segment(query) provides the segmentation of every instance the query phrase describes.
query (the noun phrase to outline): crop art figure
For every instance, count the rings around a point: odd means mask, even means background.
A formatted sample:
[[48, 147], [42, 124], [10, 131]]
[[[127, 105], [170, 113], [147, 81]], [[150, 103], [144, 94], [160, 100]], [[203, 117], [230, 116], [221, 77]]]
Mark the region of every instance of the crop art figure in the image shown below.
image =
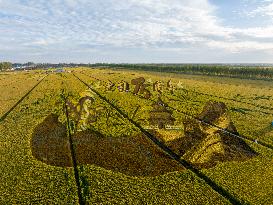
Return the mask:
[[108, 80], [105, 86], [107, 91], [111, 91], [115, 85], [114, 83], [113, 83], [109, 80]]
[[175, 120], [172, 116], [172, 111], [167, 109], [167, 104], [163, 102], [159, 97], [157, 102], [153, 104], [153, 110], [150, 111], [150, 117], [149, 119], [150, 125], [156, 126], [154, 125], [158, 126], [159, 129], [165, 129], [166, 127], [166, 125], [174, 125]]
[[148, 99], [152, 96], [151, 95], [150, 91], [146, 89], [148, 86], [149, 85], [145, 84], [144, 85], [145, 79], [142, 77], [134, 79], [131, 82], [132, 85], [135, 85], [135, 88], [133, 92], [135, 94], [139, 94], [137, 93], [143, 94], [145, 93], [144, 97], [147, 99]]
[[79, 102], [76, 105], [68, 101], [66, 103], [69, 109], [69, 113], [70, 117], [75, 121], [76, 128], [78, 125], [78, 124], [82, 124], [85, 127], [92, 123], [96, 122], [99, 115], [103, 110], [103, 107], [93, 108], [90, 107], [92, 103], [94, 103], [95, 99], [89, 96], [85, 96], [85, 97], [80, 98]]
[[128, 83], [124, 81], [120, 81], [122, 82], [118, 83], [117, 87], [120, 92], [125, 92], [123, 91], [128, 92], [129, 90], [129, 83]]
[[159, 93], [160, 94], [162, 94], [163, 90], [163, 85], [161, 81], [157, 81], [153, 83], [153, 91], [155, 91]]
[[168, 79], [167, 86], [167, 90], [170, 91], [171, 95], [172, 93], [173, 95], [175, 88], [172, 82], [171, 83], [171, 78], [169, 81]]
[[71, 116], [74, 120], [75, 122], [79, 122], [81, 119], [81, 115], [84, 109], [84, 105], [85, 101], [89, 101], [88, 100], [92, 103], [94, 102], [94, 99], [92, 97], [88, 96], [84, 97], [82, 97], [76, 105], [75, 105], [69, 101], [66, 102], [67, 105], [70, 110]]

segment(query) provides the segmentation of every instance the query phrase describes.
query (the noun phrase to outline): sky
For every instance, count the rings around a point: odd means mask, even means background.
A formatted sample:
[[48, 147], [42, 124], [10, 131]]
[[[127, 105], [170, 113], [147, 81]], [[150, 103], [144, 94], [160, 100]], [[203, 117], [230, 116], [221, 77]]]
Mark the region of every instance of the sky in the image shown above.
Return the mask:
[[273, 63], [273, 0], [0, 0], [0, 61], [27, 62], [31, 61], [37, 63], [47, 62], [52, 63], [66, 62], [85, 63], [105, 62], [110, 63]]

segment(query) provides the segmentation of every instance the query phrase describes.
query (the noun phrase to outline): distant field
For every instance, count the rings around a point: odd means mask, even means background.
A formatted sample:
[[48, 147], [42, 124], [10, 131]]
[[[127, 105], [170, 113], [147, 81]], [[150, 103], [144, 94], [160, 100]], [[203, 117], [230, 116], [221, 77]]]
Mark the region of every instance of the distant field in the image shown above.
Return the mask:
[[[83, 201], [87, 204], [232, 204], [229, 200], [214, 190], [194, 173], [186, 169], [166, 173], [156, 176], [130, 176], [116, 170], [112, 170], [90, 164], [78, 165], [80, 186], [75, 179], [75, 169], [69, 167], [53, 166], [39, 161], [32, 155], [31, 142], [35, 128], [40, 123], [51, 113], [59, 114], [59, 119], [72, 133], [77, 132], [76, 128], [83, 131], [85, 124], [81, 121], [75, 123], [76, 116], [72, 114], [72, 109], [67, 110], [71, 121], [68, 124], [64, 104], [64, 96], [68, 98], [72, 104], [76, 105], [82, 97], [90, 96], [95, 100], [90, 106], [100, 114], [88, 128], [100, 133], [102, 137], [110, 139], [127, 137], [141, 134], [139, 130], [101, 99], [83, 83], [79, 79], [91, 86], [113, 104], [117, 106], [131, 118], [145, 128], [150, 127], [148, 118], [154, 102], [158, 99], [159, 94], [151, 88], [154, 81], [161, 81], [165, 86], [161, 95], [162, 100], [170, 106], [194, 116], [201, 112], [205, 104], [210, 100], [225, 103], [229, 111], [232, 120], [240, 135], [269, 146], [273, 146], [273, 127], [271, 123], [273, 119], [273, 82], [260, 80], [248, 80], [217, 77], [137, 71], [130, 70], [78, 68], [68, 69], [62, 73], [52, 73], [43, 79], [39, 85], [0, 122], [0, 169], [2, 173], [0, 183], [0, 204], [78, 204], [79, 196], [83, 197]], [[223, 162], [214, 167], [200, 171], [229, 193], [234, 198], [243, 204], [273, 204], [273, 150], [259, 144], [246, 140], [249, 146], [257, 152], [258, 156], [243, 162]], [[28, 73], [18, 72], [0, 73], [0, 118], [22, 97], [46, 75], [43, 71], [32, 71]], [[120, 92], [117, 88], [117, 84], [122, 80], [129, 83], [131, 91], [135, 87], [131, 85], [131, 80], [139, 77], [145, 77], [145, 83], [151, 85], [147, 88], [152, 94], [149, 100], [143, 98], [144, 94], [134, 95], [130, 92]], [[191, 118], [175, 111], [172, 114], [175, 119], [174, 126], [178, 129], [159, 131], [165, 141], [169, 141], [178, 136], [183, 137], [184, 130], [183, 123], [186, 118]], [[170, 79], [175, 88], [172, 94], [166, 90], [166, 84]], [[116, 84], [112, 89], [107, 90], [104, 85], [110, 81]], [[115, 157], [108, 153], [106, 161], [115, 162]], [[126, 147], [116, 147], [120, 151]], [[104, 148], [97, 145], [97, 149]], [[132, 159], [136, 156], [128, 156]]]
[[1, 103], [0, 112], [0, 117], [6, 111], [22, 97], [31, 87], [35, 85], [40, 78], [44, 76], [44, 75], [38, 72], [33, 73], [19, 72], [15, 72], [11, 73], [1, 73], [0, 76], [0, 85], [1, 83], [0, 90], [0, 105]]

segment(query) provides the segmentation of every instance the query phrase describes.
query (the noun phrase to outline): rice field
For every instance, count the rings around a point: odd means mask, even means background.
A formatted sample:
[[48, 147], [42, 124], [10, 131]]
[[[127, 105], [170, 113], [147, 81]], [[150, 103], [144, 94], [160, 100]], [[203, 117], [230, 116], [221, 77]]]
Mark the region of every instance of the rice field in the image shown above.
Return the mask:
[[[138, 71], [129, 71], [114, 69], [67, 68], [64, 73], [52, 73], [48, 75], [43, 71], [0, 73], [0, 169], [2, 174], [0, 182], [0, 204], [236, 204], [273, 204], [273, 150], [261, 144], [273, 146], [273, 96], [272, 92], [273, 82], [269, 81], [223, 78]], [[244, 140], [258, 155], [242, 162], [234, 161], [222, 162], [208, 169], [198, 169], [201, 175], [206, 176], [228, 194], [223, 194], [220, 190], [212, 186], [193, 172], [169, 157], [143, 134], [141, 130], [132, 123], [130, 119], [149, 132], [160, 137], [160, 141], [167, 144], [177, 138], [183, 138], [185, 132], [184, 125], [185, 120], [198, 115], [208, 101], [225, 102], [230, 118], [240, 135], [252, 140]], [[159, 130], [151, 125], [149, 120], [151, 111], [159, 98], [174, 109], [171, 115], [174, 119], [173, 128]], [[33, 155], [33, 138], [36, 132], [40, 136], [51, 137], [52, 141], [44, 141], [44, 148], [40, 155], [40, 159]], [[147, 84], [143, 92], [133, 93], [136, 86], [130, 82], [142, 76]], [[48, 157], [57, 155], [69, 157], [66, 165], [50, 162]], [[53, 113], [59, 120], [45, 125], [45, 118]], [[26, 93], [38, 83], [40, 83], [3, 118], [2, 118]], [[160, 80], [162, 93], [153, 89], [153, 84]], [[63, 146], [55, 142], [60, 135], [64, 136]], [[120, 89], [125, 82], [129, 83], [129, 91]], [[166, 84], [170, 79], [174, 88], [172, 92]], [[69, 137], [74, 143], [69, 148]], [[58, 156], [58, 160], [63, 162], [64, 158]], [[122, 116], [121, 112], [126, 114], [128, 118]], [[121, 111], [115, 110], [111, 104]], [[144, 96], [149, 92], [150, 97]], [[50, 142], [56, 143], [51, 147]], [[95, 89], [96, 93], [89, 88]]]

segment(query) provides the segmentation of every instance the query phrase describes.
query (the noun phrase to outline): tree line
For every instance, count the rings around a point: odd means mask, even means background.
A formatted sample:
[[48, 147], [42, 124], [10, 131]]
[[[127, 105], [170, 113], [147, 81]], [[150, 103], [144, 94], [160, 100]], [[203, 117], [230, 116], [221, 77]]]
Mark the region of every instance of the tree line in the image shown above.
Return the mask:
[[112, 64], [104, 63], [90, 64], [79, 63], [81, 64], [73, 63], [60, 63], [56, 64], [46, 63], [41, 63], [37, 64], [30, 62], [23, 64], [18, 63], [12, 64], [8, 62], [0, 62], [0, 71], [11, 69], [13, 67], [20, 67], [25, 66], [32, 69], [44, 69], [66, 67], [87, 67], [94, 68], [92, 67], [105, 68], [123, 69], [148, 71], [161, 72], [180, 73], [185, 74], [204, 75], [217, 76], [230, 77], [252, 79], [256, 79], [273, 80], [273, 65], [251, 64], [253, 65], [243, 64], [188, 64]]
[[106, 67], [119, 69], [142, 70], [146, 71], [165, 72], [178, 73], [191, 74], [210, 75], [215, 76], [232, 77], [252, 79], [268, 79], [273, 80], [273, 65], [265, 65], [267, 66], [256, 64], [258, 65], [239, 65], [217, 64], [95, 64], [92, 66], [99, 67]]
[[0, 71], [3, 71], [8, 70], [12, 68], [12, 63], [8, 62], [0, 62]]

